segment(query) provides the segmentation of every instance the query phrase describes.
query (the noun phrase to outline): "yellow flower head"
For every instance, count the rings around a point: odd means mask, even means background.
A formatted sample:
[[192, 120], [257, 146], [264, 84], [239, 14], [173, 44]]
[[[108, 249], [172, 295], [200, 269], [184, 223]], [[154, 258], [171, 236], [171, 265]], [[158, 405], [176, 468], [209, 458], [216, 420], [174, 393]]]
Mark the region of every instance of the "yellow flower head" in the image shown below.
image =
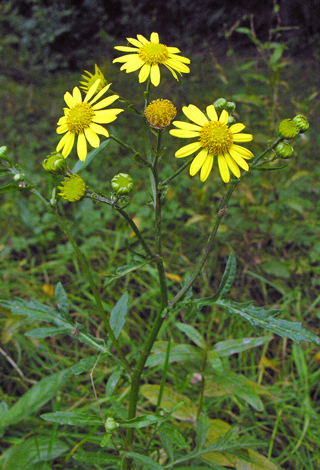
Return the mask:
[[114, 63], [119, 62], [123, 64], [119, 70], [124, 70], [128, 73], [141, 69], [139, 75], [139, 82], [142, 83], [150, 76], [151, 82], [154, 86], [158, 86], [160, 82], [160, 70], [159, 65], [163, 64], [169, 69], [174, 77], [178, 80], [178, 77], [175, 71], [182, 75], [182, 73], [189, 73], [190, 69], [184, 64], [189, 64], [190, 60], [185, 57], [177, 55], [180, 51], [177, 47], [169, 47], [159, 42], [159, 37], [158, 33], [153, 32], [150, 37], [150, 42], [143, 35], [137, 35], [137, 39], [131, 38], [127, 38], [128, 42], [136, 47], [120, 46], [114, 48], [120, 51], [130, 53], [113, 60]]
[[176, 115], [177, 111], [176, 108], [170, 100], [164, 99], [158, 99], [152, 101], [147, 107], [145, 111], [145, 115], [147, 119], [151, 126], [157, 129], [163, 129], [170, 124], [172, 120]]
[[79, 87], [87, 93], [92, 85], [94, 84], [96, 80], [100, 79], [100, 83], [96, 91], [96, 93], [97, 93], [103, 89], [107, 84], [107, 83], [104, 76], [98, 66], [95, 63], [95, 73], [93, 74], [88, 71], [84, 71], [88, 74], [88, 76], [82, 75], [85, 81], [80, 81], [81, 85], [83, 85]]
[[73, 202], [80, 200], [86, 193], [87, 190], [86, 185], [82, 178], [76, 174], [65, 178], [65, 181], [62, 181], [61, 184], [62, 186], [57, 187], [63, 192], [57, 194], [64, 199]]
[[87, 140], [92, 147], [97, 148], [100, 144], [99, 134], [109, 137], [109, 133], [101, 124], [106, 124], [114, 121], [119, 113], [124, 109], [117, 109], [101, 110], [111, 104], [120, 97], [117, 95], [113, 95], [106, 98], [99, 102], [98, 101], [109, 88], [111, 84], [104, 87], [100, 92], [95, 95], [97, 89], [100, 83], [100, 78], [93, 83], [88, 91], [83, 102], [79, 87], [74, 87], [72, 96], [69, 92], [65, 92], [64, 99], [69, 108], [64, 108], [65, 115], [58, 120], [57, 134], [65, 134], [61, 139], [57, 146], [56, 150], [61, 152], [65, 158], [69, 155], [73, 147], [76, 135], [78, 135], [77, 146], [77, 152], [80, 160], [85, 161], [87, 154]]
[[182, 108], [184, 115], [196, 124], [179, 121], [172, 122], [179, 129], [175, 129], [168, 131], [172, 135], [181, 138], [197, 138], [196, 142], [187, 145], [179, 149], [175, 155], [179, 159], [190, 155], [199, 150], [190, 167], [190, 175], [193, 176], [201, 169], [200, 180], [205, 181], [208, 177], [211, 171], [213, 165], [214, 157], [218, 155], [218, 164], [222, 180], [227, 184], [230, 179], [230, 170], [237, 178], [241, 176], [239, 167], [247, 171], [250, 170], [246, 159], [250, 159], [254, 156], [251, 151], [236, 144], [237, 143], [248, 142], [252, 140], [252, 134], [238, 134], [246, 127], [240, 123], [233, 124], [231, 127], [227, 127], [229, 116], [227, 111], [223, 110], [219, 119], [215, 108], [212, 104], [206, 108], [207, 117], [200, 109], [193, 105], [189, 105]]

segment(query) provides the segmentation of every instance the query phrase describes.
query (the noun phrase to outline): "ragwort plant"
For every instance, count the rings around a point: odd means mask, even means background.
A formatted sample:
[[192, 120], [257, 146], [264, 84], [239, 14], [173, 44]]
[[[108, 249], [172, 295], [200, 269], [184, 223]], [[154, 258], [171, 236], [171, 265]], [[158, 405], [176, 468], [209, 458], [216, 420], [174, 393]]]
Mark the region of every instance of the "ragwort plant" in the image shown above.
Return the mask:
[[[278, 310], [268, 310], [255, 306], [252, 301], [237, 302], [227, 298], [236, 274], [236, 260], [232, 252], [229, 257], [218, 289], [213, 296], [198, 299], [191, 289], [215, 245], [215, 238], [235, 188], [254, 171], [272, 172], [285, 167], [293, 153], [292, 139], [309, 128], [307, 120], [303, 115], [281, 121], [276, 139], [267, 142], [265, 150], [255, 156], [245, 145], [253, 139], [252, 134], [242, 132], [246, 125], [234, 122], [235, 103], [220, 98], [208, 105], [204, 111], [192, 104], [181, 108], [186, 120], [176, 121], [177, 108], [171, 101], [160, 97], [150, 102], [150, 90], [153, 85], [157, 93], [163, 64], [175, 78], [189, 71], [189, 59], [180, 55], [180, 50], [160, 43], [158, 33], [152, 33], [149, 41], [141, 35], [128, 39], [130, 46], [115, 47], [126, 54], [115, 59], [126, 73], [139, 71], [139, 83], [146, 83], [142, 108], [115, 93], [97, 66], [94, 73], [87, 72], [80, 86], [65, 94], [64, 99], [67, 106], [58, 122], [57, 133], [62, 136], [55, 151], [44, 160], [43, 169], [51, 174], [55, 185], [49, 201], [28, 180], [22, 169], [8, 157], [6, 147], [0, 147], [1, 172], [14, 178], [0, 190], [28, 193], [40, 199], [49, 213], [53, 214], [70, 241], [89, 283], [104, 330], [100, 341], [70, 315], [67, 294], [60, 282], [55, 289], [56, 309], [33, 300], [1, 300], [0, 306], [29, 321], [45, 322], [51, 324], [27, 332], [27, 336], [38, 339], [70, 334], [74, 339], [91, 347], [96, 354], [83, 359], [78, 363], [38, 382], [10, 408], [4, 402], [0, 427], [3, 433], [7, 427], [26, 418], [54, 396], [67, 380], [83, 372], [91, 370], [92, 392], [96, 399], [96, 412], [57, 411], [40, 416], [45, 422], [86, 428], [89, 436], [97, 435], [101, 446], [85, 447], [86, 439], [81, 440], [71, 451], [63, 440], [39, 435], [28, 437], [4, 453], [6, 468], [32, 468], [27, 466], [56, 459], [69, 451], [61, 466], [51, 468], [97, 468], [144, 469], [198, 468], [277, 469], [276, 465], [255, 450], [261, 443], [248, 438], [249, 433], [230, 423], [208, 415], [204, 406], [204, 397], [222, 397], [231, 393], [260, 411], [264, 408], [260, 395], [269, 393], [265, 388], [230, 370], [227, 360], [231, 355], [269, 343], [273, 335], [221, 341], [213, 345], [194, 327], [186, 322], [175, 322], [175, 326], [194, 344], [159, 341], [159, 332], [166, 319], [173, 320], [180, 310], [187, 312], [186, 318], [194, 317], [204, 308], [222, 308], [229, 316], [238, 316], [250, 323], [255, 330], [261, 328], [296, 342], [307, 341], [320, 344], [319, 337], [302, 327], [301, 323], [281, 320]], [[106, 311], [101, 293], [94, 280], [90, 263], [78, 245], [61, 210], [63, 201], [75, 203], [85, 198], [104, 206], [122, 216], [135, 235], [138, 244], [125, 243], [132, 261], [105, 277], [105, 288], [123, 277], [148, 265], [153, 265], [157, 271], [158, 288], [156, 292], [157, 312], [147, 325], [147, 335], [138, 339], [130, 337], [130, 330], [126, 331], [125, 322], [129, 313], [130, 291], [124, 292], [110, 313]], [[161, 213], [169, 187], [187, 167], [191, 176], [199, 173], [201, 182], [208, 180], [212, 171], [216, 171], [215, 159], [226, 191], [213, 218], [212, 229], [193, 272], [185, 278], [181, 290], [168, 289], [162, 247]], [[134, 181], [120, 165], [120, 173], [112, 178], [110, 195], [86, 185], [85, 178], [78, 176], [111, 140], [130, 151], [135, 161], [145, 169], [150, 181], [149, 189], [154, 216], [154, 237], [152, 243], [144, 237], [134, 219], [126, 209], [134, 195]], [[122, 108], [112, 107], [117, 100], [139, 121], [145, 149], [136, 149], [108, 131], [105, 125], [115, 121], [120, 127]], [[199, 384], [198, 395], [191, 398], [172, 389], [167, 382], [171, 363], [181, 364], [190, 361], [194, 368], [194, 378]], [[168, 134], [188, 142], [175, 153], [175, 157], [185, 159], [182, 165], [166, 179], [161, 179], [161, 165], [171, 166], [161, 139], [171, 122], [174, 127]], [[103, 361], [113, 364], [107, 383], [107, 394], [119, 397], [109, 406], [101, 405], [94, 384], [94, 368]], [[146, 384], [143, 375], [146, 368], [162, 371], [159, 380], [156, 374]], [[75, 146], [79, 160], [71, 170], [66, 161]], [[123, 384], [121, 393], [116, 387], [121, 379]], [[142, 396], [145, 400], [142, 408], [137, 406]], [[87, 143], [95, 149], [88, 153]], [[190, 423], [184, 427], [179, 426], [179, 422]], [[101, 144], [99, 135], [107, 138]], [[130, 338], [131, 351], [125, 338]]]

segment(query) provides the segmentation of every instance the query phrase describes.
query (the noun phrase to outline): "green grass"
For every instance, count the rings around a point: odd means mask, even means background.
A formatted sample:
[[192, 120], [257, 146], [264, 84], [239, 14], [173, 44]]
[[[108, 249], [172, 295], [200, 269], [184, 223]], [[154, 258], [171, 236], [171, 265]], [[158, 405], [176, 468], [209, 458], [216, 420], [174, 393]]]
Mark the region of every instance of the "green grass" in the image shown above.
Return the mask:
[[[217, 239], [217, 247], [195, 285], [194, 292], [197, 297], [213, 295], [219, 284], [228, 254], [233, 250], [238, 262], [237, 279], [229, 294], [233, 300], [243, 301], [254, 300], [256, 305], [282, 309], [281, 319], [302, 321], [304, 326], [319, 334], [320, 243], [319, 238], [319, 129], [318, 64], [291, 59], [281, 75], [280, 91], [276, 99], [271, 88], [251, 78], [245, 66], [253, 57], [233, 57], [219, 61], [213, 56], [205, 60], [199, 56], [193, 60], [192, 74], [175, 83], [169, 73], [164, 73], [163, 85], [150, 98], [171, 98], [178, 108], [191, 103], [203, 108], [222, 96], [230, 100], [237, 96], [237, 117], [255, 137], [252, 147], [255, 152], [263, 149], [262, 144], [275, 136], [276, 122], [299, 113], [305, 114], [311, 123], [310, 132], [294, 140], [295, 154], [283, 171], [252, 173], [236, 191]], [[319, 410], [319, 359], [317, 346], [306, 344], [298, 347], [289, 340], [276, 337], [269, 344], [234, 355], [224, 361], [225, 366], [255, 382], [267, 387], [271, 394], [263, 397], [264, 409], [259, 412], [235, 395], [204, 398], [204, 409], [211, 419], [221, 419], [238, 426], [262, 444], [258, 449], [284, 469], [309, 470], [320, 468], [318, 445], [320, 441]], [[9, 300], [16, 296], [26, 299], [32, 298], [54, 306], [53, 300], [44, 287], [62, 283], [70, 300], [72, 317], [85, 325], [96, 338], [103, 337], [102, 327], [92, 306], [93, 297], [69, 242], [54, 220], [35, 199], [12, 193], [1, 197], [0, 278], [0, 298]], [[138, 339], [144, 336], [157, 308], [157, 294], [154, 269], [148, 266], [112, 284], [107, 292], [103, 286], [104, 275], [131, 261], [124, 244], [126, 238], [133, 240], [130, 229], [111, 209], [93, 205], [88, 199], [76, 204], [62, 203], [63, 211], [78, 242], [93, 265], [95, 278], [106, 308], [109, 312], [125, 289], [130, 293], [130, 309], [123, 338], [130, 357], [138, 357]], [[35, 79], [34, 85], [19, 84], [4, 76], [0, 77], [0, 114], [5, 117], [0, 130], [0, 145], [7, 145], [10, 153], [49, 199], [53, 183], [42, 171], [41, 161], [54, 149], [57, 142], [55, 125], [62, 112], [64, 92], [77, 84], [80, 73]], [[192, 271], [210, 230], [212, 216], [223, 194], [224, 187], [216, 169], [204, 184], [185, 173], [170, 187], [163, 214], [165, 272], [185, 278]], [[71, 337], [54, 337], [47, 340], [27, 338], [24, 333], [35, 327], [0, 309], [2, 355], [1, 399], [11, 406], [36, 382], [93, 354], [92, 349]], [[97, 451], [102, 436], [101, 429], [90, 437], [86, 429], [53, 425], [39, 418], [42, 413], [61, 410], [98, 411], [88, 372], [74, 377], [34, 416], [7, 429], [0, 446], [3, 451], [25, 438], [36, 434], [49, 437], [56, 434], [68, 447], [68, 452], [49, 467], [55, 470], [68, 469], [113, 468], [73, 461], [71, 454], [81, 440], [83, 448]], [[140, 219], [143, 232], [147, 239], [152, 239], [152, 219], [145, 170], [132, 159], [131, 155], [111, 142], [82, 176], [90, 186], [109, 193], [111, 178], [120, 171], [131, 173], [136, 187], [127, 211]], [[202, 332], [211, 347], [218, 341], [263, 335], [239, 319], [228, 317], [224, 312], [206, 307], [194, 317], [184, 310], [166, 320], [159, 339], [191, 343], [175, 325], [177, 321], [187, 322]], [[106, 396], [107, 379], [116, 368], [116, 363], [103, 359], [94, 370], [95, 387], [102, 406], [120, 416], [126, 403], [127, 383], [124, 377], [120, 378], [113, 399]], [[170, 364], [167, 382], [176, 391], [197, 401], [200, 385], [191, 380], [199, 370], [199, 363]], [[108, 60], [99, 64], [113, 84], [111, 88], [141, 106], [141, 87], [134, 74], [121, 74]], [[134, 114], [124, 113], [112, 126], [112, 131], [138, 149], [143, 147]], [[167, 150], [162, 162], [163, 180], [182, 163], [172, 157], [181, 143], [165, 135]], [[163, 368], [147, 369], [143, 377], [146, 383], [160, 383]], [[180, 427], [190, 446], [193, 432], [191, 423], [181, 422]], [[267, 76], [270, 72], [257, 62], [249, 71]], [[178, 291], [180, 283], [172, 279], [169, 283], [171, 295]], [[139, 411], [151, 409], [150, 403], [141, 399]], [[142, 433], [138, 432], [141, 447], [146, 446]], [[74, 155], [68, 158], [71, 167], [76, 160]]]

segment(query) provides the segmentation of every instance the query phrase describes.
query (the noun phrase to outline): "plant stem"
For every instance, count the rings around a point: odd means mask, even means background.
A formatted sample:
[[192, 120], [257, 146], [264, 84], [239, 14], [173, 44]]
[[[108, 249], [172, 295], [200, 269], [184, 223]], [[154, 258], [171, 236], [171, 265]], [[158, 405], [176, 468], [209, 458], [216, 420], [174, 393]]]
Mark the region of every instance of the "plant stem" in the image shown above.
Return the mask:
[[112, 343], [118, 354], [122, 364], [125, 369], [129, 375], [132, 375], [131, 367], [130, 366], [122, 351], [117, 339], [116, 338], [110, 325], [109, 320], [107, 316], [103, 307], [101, 299], [94, 282], [91, 273], [88, 262], [76, 242], [68, 226], [56, 210], [55, 214], [58, 221], [62, 229], [66, 234], [76, 254], [80, 260], [81, 264], [87, 278], [98, 308], [99, 314], [105, 326]]
[[132, 153], [134, 154], [134, 155], [140, 162], [149, 167], [151, 167], [151, 163], [148, 161], [138, 152], [132, 147], [128, 145], [120, 139], [112, 134], [111, 135], [110, 133], [109, 138], [115, 141], [124, 147]]
[[177, 176], [186, 168], [188, 167], [194, 158], [194, 156], [191, 156], [178, 170], [165, 180], [163, 182], [159, 183], [159, 187], [162, 187], [166, 185]]

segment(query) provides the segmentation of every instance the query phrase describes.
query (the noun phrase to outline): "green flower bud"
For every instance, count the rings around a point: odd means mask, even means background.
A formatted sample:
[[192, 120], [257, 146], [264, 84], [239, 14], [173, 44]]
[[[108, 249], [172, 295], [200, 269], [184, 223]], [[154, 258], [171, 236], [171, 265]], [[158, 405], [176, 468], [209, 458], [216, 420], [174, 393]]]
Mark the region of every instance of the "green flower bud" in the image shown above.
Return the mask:
[[213, 104], [218, 114], [220, 114], [226, 107], [228, 103], [226, 102], [228, 101], [223, 98], [218, 98]]
[[108, 417], [105, 422], [105, 429], [107, 433], [110, 433], [116, 429], [119, 425], [112, 417]]
[[279, 126], [279, 131], [280, 135], [286, 138], [293, 138], [299, 133], [299, 129], [295, 123], [290, 119], [286, 119], [281, 122]]
[[228, 124], [227, 124], [229, 127], [233, 125], [234, 123], [235, 125], [235, 118], [233, 116], [229, 116], [228, 120]]
[[230, 114], [234, 113], [236, 106], [237, 105], [233, 102], [227, 102], [227, 104], [225, 108], [228, 113]]
[[111, 181], [111, 185], [113, 190], [116, 194], [117, 195], [123, 195], [128, 194], [132, 191], [133, 187], [133, 181], [131, 177], [127, 174], [123, 173], [119, 173], [119, 174], [113, 177]]
[[42, 164], [44, 169], [48, 172], [54, 174], [60, 174], [65, 175], [67, 172], [67, 166], [65, 158], [59, 153], [57, 152], [52, 152], [50, 156], [49, 156], [44, 160]]
[[306, 117], [302, 115], [296, 115], [292, 120], [298, 128], [300, 132], [301, 133], [302, 133], [306, 132], [309, 128], [309, 123]]
[[285, 142], [280, 142], [275, 148], [274, 150], [276, 154], [279, 158], [286, 159], [290, 159], [293, 154], [294, 150], [292, 146], [287, 142], [283, 141]]

